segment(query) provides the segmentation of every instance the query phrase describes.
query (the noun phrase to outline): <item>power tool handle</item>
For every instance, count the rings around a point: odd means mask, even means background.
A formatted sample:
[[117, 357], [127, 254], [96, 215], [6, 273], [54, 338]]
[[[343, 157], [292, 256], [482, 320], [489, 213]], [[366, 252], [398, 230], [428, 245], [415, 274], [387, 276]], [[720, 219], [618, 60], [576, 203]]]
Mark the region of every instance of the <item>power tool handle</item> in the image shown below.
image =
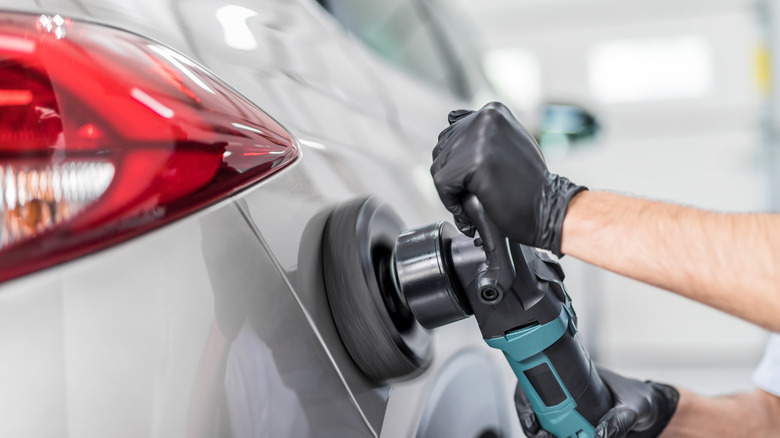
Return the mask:
[[505, 292], [510, 290], [515, 276], [515, 268], [510, 254], [507, 240], [495, 224], [487, 215], [481, 203], [475, 195], [467, 194], [463, 199], [462, 205], [468, 218], [476, 228], [486, 256], [487, 269], [478, 275], [477, 282], [481, 299], [498, 303], [502, 299]]
[[573, 333], [569, 312], [563, 311], [557, 320], [547, 324], [515, 330], [504, 337], [486, 340], [488, 344], [503, 351], [541, 425], [546, 431], [559, 438], [593, 438], [597, 422], [613, 405], [611, 393], [602, 380], [581, 343], [580, 338]]

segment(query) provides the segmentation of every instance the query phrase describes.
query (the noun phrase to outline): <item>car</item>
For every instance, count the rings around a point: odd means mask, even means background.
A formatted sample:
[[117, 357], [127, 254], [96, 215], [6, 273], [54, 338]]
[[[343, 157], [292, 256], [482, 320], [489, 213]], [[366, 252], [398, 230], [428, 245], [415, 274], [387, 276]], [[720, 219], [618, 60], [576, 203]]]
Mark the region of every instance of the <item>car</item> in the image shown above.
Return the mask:
[[0, 436], [161, 436], [498, 437], [520, 434], [511, 397], [515, 384], [501, 354], [486, 347], [472, 318], [441, 328], [432, 333], [436, 353], [429, 367], [417, 376], [385, 382], [371, 381], [356, 365], [339, 338], [323, 285], [322, 236], [330, 212], [341, 203], [370, 195], [392, 208], [408, 228], [448, 219], [429, 178], [430, 152], [449, 112], [491, 95], [479, 69], [467, 61], [475, 49], [461, 38], [466, 29], [450, 6], [427, 0], [263, 0], [228, 2], [221, 0], [56, 0], [0, 0], [0, 291]]

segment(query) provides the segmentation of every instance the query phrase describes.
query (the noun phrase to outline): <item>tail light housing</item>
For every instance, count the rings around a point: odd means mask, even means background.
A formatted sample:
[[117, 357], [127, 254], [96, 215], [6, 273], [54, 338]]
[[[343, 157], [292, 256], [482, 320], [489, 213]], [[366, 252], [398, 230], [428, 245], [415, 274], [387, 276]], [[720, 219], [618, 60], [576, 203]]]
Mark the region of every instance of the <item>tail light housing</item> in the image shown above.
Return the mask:
[[271, 175], [295, 160], [299, 152], [290, 135], [273, 119], [186, 56], [159, 43], [125, 31], [71, 20], [60, 16], [1, 13], [0, 18], [0, 282], [99, 250], [170, 222], [227, 197]]

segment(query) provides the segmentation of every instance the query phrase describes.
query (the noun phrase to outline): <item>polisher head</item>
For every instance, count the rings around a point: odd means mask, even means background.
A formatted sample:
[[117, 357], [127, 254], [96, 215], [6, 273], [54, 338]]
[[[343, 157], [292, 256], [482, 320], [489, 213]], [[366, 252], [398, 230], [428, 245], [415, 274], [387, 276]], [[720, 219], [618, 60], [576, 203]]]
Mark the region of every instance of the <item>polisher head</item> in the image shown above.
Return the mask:
[[337, 206], [331, 214], [325, 228], [323, 244], [323, 271], [327, 296], [336, 327], [344, 345], [356, 364], [369, 379], [378, 383], [411, 378], [419, 374], [429, 365], [433, 355], [433, 348], [429, 332], [420, 325], [411, 312], [406, 301], [399, 291], [394, 271], [393, 250], [396, 240], [403, 228], [403, 223], [389, 207], [369, 197], [343, 203]]

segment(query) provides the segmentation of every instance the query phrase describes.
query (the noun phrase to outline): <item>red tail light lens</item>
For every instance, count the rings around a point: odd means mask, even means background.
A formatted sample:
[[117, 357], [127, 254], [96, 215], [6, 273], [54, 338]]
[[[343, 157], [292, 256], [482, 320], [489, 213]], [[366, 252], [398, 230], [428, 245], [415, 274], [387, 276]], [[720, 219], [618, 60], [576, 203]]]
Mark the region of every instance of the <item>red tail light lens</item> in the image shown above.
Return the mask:
[[220, 200], [272, 174], [293, 161], [299, 153], [289, 134], [266, 114], [182, 54], [160, 44], [131, 33], [54, 16], [4, 13], [0, 15], [0, 282], [95, 251], [167, 223]]

